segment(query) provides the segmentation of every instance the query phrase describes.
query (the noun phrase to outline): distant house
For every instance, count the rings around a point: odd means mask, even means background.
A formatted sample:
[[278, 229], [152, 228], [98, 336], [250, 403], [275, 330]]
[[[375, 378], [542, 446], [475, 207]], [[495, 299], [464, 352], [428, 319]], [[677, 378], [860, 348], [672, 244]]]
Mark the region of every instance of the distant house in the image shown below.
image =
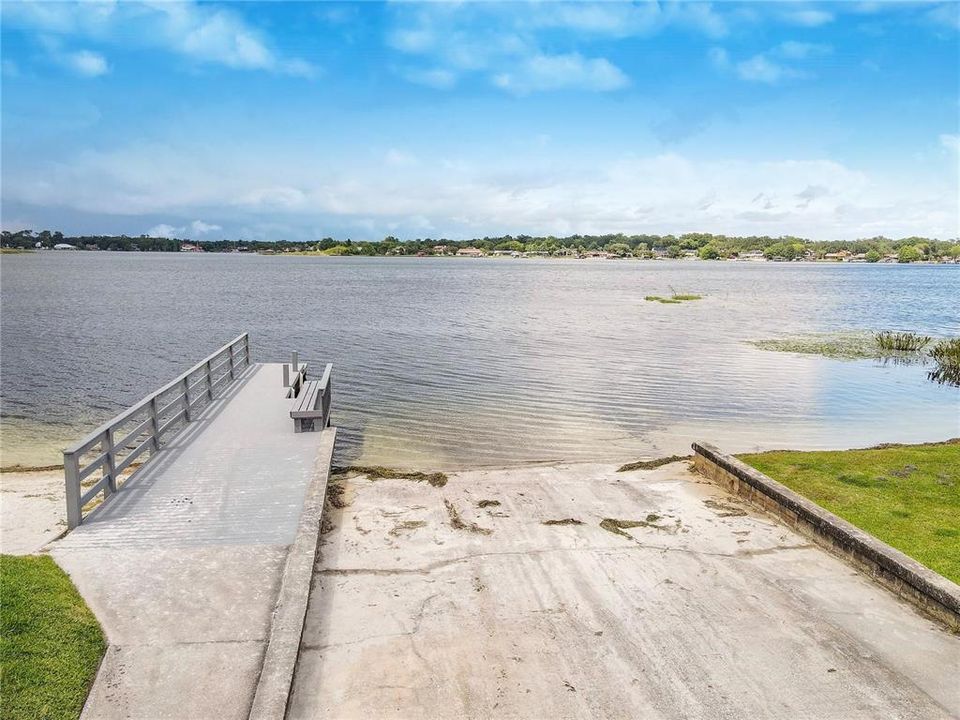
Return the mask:
[[763, 261], [766, 259], [762, 250], [755, 250], [751, 251], [743, 252], [738, 255], [740, 260], [751, 261]]
[[847, 261], [852, 254], [848, 251], [843, 250], [833, 253], [827, 253], [823, 255], [824, 260], [838, 262]]
[[56, 250], [77, 250], [77, 248], [73, 245], [65, 243], [59, 243], [55, 245], [54, 244], [53, 249]]
[[436, 245], [431, 248], [433, 253], [437, 255], [444, 255], [448, 254], [449, 250], [448, 246], [444, 245]]
[[484, 251], [477, 248], [468, 247], [466, 248], [462, 248], [457, 251], [456, 255], [463, 257], [483, 257], [487, 254]]
[[189, 243], [183, 243], [180, 248], [180, 252], [203, 252], [202, 248], [196, 245]]

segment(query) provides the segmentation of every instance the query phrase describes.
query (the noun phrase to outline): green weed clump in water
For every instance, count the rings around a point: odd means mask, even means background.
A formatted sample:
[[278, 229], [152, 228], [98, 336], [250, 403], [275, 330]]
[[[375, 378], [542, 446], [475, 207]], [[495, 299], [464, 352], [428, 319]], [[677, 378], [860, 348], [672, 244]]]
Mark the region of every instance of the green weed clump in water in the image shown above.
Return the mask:
[[879, 356], [877, 345], [871, 336], [863, 334], [834, 334], [765, 340], [749, 341], [750, 344], [762, 350], [808, 354], [813, 354], [835, 359], [873, 359]]
[[960, 387], [960, 338], [939, 341], [932, 349], [929, 354], [932, 360], [936, 363], [936, 367], [927, 374], [929, 379], [940, 384], [947, 384]]
[[542, 524], [548, 526], [578, 525], [582, 525], [585, 524], [581, 521], [573, 518], [568, 518], [564, 519], [554, 519], [542, 521]]
[[65, 573], [47, 556], [19, 557], [4, 555], [0, 557], [0, 603], [2, 610], [0, 621], [0, 672], [2, 676], [3, 696], [0, 717], [13, 719], [42, 718], [72, 720], [78, 717], [106, 647], [100, 626]]
[[671, 297], [672, 300], [681, 301], [690, 301], [702, 299], [703, 296], [695, 294], [673, 294]]
[[362, 474], [372, 481], [383, 479], [404, 479], [419, 482], [426, 482], [437, 488], [443, 488], [448, 482], [448, 476], [441, 472], [428, 473], [403, 471], [379, 466], [349, 466], [334, 469], [334, 474], [340, 476], [351, 474]]
[[874, 336], [876, 343], [881, 350], [899, 352], [917, 352], [924, 348], [932, 339], [928, 336], [923, 336], [910, 332], [901, 332], [883, 331], [875, 334]]

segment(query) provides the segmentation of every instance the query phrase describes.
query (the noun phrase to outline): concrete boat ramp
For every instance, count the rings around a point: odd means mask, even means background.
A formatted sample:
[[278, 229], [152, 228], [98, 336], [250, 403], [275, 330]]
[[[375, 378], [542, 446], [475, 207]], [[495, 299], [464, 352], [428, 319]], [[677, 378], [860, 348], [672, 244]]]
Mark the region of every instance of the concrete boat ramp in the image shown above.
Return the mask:
[[960, 640], [901, 600], [775, 520], [757, 512], [688, 469], [684, 462], [649, 471], [622, 473], [607, 465], [558, 465], [457, 473], [441, 488], [407, 480], [338, 479], [337, 508], [327, 507], [332, 530], [323, 537], [288, 714], [292, 718], [944, 718], [960, 716]]
[[73, 579], [106, 631], [109, 647], [84, 711], [85, 718], [745, 718], [947, 718], [960, 716], [960, 638], [771, 516], [760, 513], [680, 463], [625, 474], [608, 465], [549, 465], [456, 472], [444, 483], [345, 475], [328, 478], [336, 429], [294, 433], [280, 365], [252, 365], [143, 468], [49, 551]]

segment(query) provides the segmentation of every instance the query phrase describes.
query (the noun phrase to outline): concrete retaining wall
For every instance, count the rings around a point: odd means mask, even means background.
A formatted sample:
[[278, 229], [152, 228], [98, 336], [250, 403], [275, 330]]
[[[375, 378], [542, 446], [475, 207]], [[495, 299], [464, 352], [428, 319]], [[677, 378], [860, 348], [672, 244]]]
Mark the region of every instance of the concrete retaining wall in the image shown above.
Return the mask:
[[697, 471], [734, 493], [778, 517], [800, 533], [846, 560], [925, 612], [942, 621], [954, 631], [960, 631], [960, 587], [912, 559], [735, 458], [706, 443], [693, 443], [694, 465]]

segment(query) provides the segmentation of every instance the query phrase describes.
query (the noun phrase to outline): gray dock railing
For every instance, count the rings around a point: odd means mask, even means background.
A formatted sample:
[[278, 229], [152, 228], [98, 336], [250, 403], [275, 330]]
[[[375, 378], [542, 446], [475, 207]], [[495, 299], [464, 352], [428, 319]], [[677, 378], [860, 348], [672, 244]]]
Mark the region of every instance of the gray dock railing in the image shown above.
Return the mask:
[[[215, 399], [217, 393], [235, 380], [239, 372], [250, 365], [249, 334], [243, 333], [157, 391], [147, 396], [64, 451], [64, 461], [68, 528], [73, 529], [82, 523], [84, 507], [102, 493], [104, 501], [119, 490], [118, 477], [146, 452], [150, 453], [141, 468], [162, 448], [162, 443], [184, 428], [194, 416]], [[99, 469], [100, 477], [88, 487], [83, 487]]]

